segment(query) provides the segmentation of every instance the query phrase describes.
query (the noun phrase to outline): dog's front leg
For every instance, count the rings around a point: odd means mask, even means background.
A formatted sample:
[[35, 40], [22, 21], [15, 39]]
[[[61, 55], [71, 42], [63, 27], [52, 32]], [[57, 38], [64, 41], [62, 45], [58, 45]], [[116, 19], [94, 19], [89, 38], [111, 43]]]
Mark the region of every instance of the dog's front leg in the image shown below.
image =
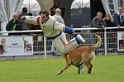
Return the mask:
[[78, 74], [80, 74], [80, 65], [78, 68]]
[[71, 64], [67, 64], [60, 72], [55, 75], [59, 75], [70, 66], [71, 66]]

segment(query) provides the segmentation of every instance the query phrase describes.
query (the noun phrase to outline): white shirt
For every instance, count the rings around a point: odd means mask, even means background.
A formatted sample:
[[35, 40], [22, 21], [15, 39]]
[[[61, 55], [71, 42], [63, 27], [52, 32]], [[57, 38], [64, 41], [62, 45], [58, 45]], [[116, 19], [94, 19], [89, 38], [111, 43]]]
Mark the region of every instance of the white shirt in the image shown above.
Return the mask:
[[59, 23], [65, 24], [63, 19], [61, 15], [57, 13], [53, 16], [56, 20], [56, 21], [61, 22]]

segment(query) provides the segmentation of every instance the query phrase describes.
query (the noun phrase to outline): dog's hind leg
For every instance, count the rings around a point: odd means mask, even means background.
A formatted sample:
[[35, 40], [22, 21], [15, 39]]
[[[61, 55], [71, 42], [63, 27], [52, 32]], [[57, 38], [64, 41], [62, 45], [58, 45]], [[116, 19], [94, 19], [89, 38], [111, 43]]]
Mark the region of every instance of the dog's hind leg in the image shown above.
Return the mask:
[[88, 73], [91, 74], [92, 69], [93, 65], [89, 62], [89, 64]]
[[92, 66], [93, 66], [89, 61], [85, 60], [83, 60], [83, 63], [87, 66], [88, 70], [88, 74], [91, 74]]

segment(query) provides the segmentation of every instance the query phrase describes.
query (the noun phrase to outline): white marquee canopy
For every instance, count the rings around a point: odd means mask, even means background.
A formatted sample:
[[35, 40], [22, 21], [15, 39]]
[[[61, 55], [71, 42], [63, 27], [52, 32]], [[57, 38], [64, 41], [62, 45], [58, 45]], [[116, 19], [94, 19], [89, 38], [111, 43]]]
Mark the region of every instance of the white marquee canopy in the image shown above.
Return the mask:
[[112, 15], [116, 12], [118, 11], [119, 1], [120, 0], [101, 0], [105, 11], [108, 15], [109, 13], [112, 19]]
[[[13, 12], [19, 12], [20, 9], [24, 0], [0, 0], [0, 21], [2, 21], [1, 25], [1, 29], [2, 31], [6, 31], [6, 25], [8, 22], [12, 17]], [[110, 14], [112, 18], [113, 13], [111, 12], [117, 12], [118, 11], [119, 1], [121, 0], [101, 0], [106, 13]], [[42, 9], [48, 8], [49, 7], [44, 5], [54, 2], [53, 1], [55, 0], [46, 1], [48, 0], [36, 0], [38, 1], [41, 6], [42, 4]], [[52, 5], [51, 3], [50, 7]]]
[[6, 31], [6, 25], [8, 21], [12, 18], [12, 14], [15, 12], [18, 12], [20, 9], [22, 5], [23, 1], [24, 0], [0, 0], [0, 21], [2, 21], [1, 25], [1, 29], [2, 31]]

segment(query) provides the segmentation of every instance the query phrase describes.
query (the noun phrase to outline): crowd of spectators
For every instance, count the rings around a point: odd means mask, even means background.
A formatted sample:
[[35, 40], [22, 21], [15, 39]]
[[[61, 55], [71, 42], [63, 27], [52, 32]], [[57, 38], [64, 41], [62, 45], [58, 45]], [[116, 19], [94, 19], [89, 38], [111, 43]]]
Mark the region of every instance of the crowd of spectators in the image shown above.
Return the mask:
[[[108, 14], [104, 15], [106, 16], [104, 18], [102, 12], [100, 12], [100, 11], [96, 13], [96, 16], [92, 19], [91, 23], [91, 27], [98, 28], [114, 27], [118, 27], [119, 29], [117, 30], [121, 30], [120, 27], [123, 26], [124, 26], [124, 18], [123, 7], [120, 6], [118, 9], [118, 12], [115, 12], [113, 16], [111, 16]], [[6, 26], [6, 30], [9, 31], [13, 31], [28, 30], [39, 30], [41, 29], [39, 25], [34, 25], [28, 24], [24, 22], [19, 18], [22, 16], [32, 16], [32, 13], [28, 13], [28, 9], [25, 7], [23, 8], [22, 9], [22, 13], [20, 15], [17, 13], [13, 13], [12, 20], [10, 20]], [[64, 24], [64, 21], [62, 17], [61, 16], [61, 9], [60, 9], [56, 6], [52, 6], [50, 9], [50, 15], [54, 17], [57, 21]], [[102, 29], [98, 29], [100, 30], [91, 30], [92, 33], [101, 32], [105, 31]], [[9, 35], [20, 35], [20, 33], [9, 33]], [[91, 43], [92, 45], [96, 43], [97, 42], [92, 40]], [[110, 32], [114, 31], [115, 30], [110, 29], [112, 30], [106, 30]], [[93, 38], [94, 38], [94, 35], [91, 34], [90, 37]], [[109, 36], [111, 37], [112, 35], [116, 35], [114, 34], [110, 34]], [[23, 33], [23, 35], [28, 34], [30, 33]], [[39, 12], [39, 15], [41, 15], [41, 12]]]
[[[118, 12], [116, 12], [112, 15], [114, 16], [110, 16], [110, 14], [106, 14], [104, 18], [102, 12], [97, 12], [97, 15], [93, 18], [91, 23], [91, 27], [98, 28], [105, 28], [114, 27], [118, 27], [118, 29], [109, 29], [106, 31], [110, 33], [107, 34], [108, 39], [106, 40], [110, 42], [108, 43], [117, 43], [117, 40], [112, 40], [114, 39], [110, 37], [114, 37], [118, 35], [117, 34], [113, 32], [117, 31], [121, 31], [123, 30], [119, 27], [124, 26], [124, 12], [123, 14], [124, 10], [123, 12], [123, 7], [120, 6], [118, 9]], [[99, 29], [101, 30], [93, 30], [90, 32], [95, 33], [99, 33], [104, 31], [104, 29]], [[98, 40], [93, 40], [89, 43], [91, 43], [91, 45], [95, 44], [97, 41]], [[91, 34], [90, 36], [91, 38], [95, 38], [95, 36]], [[104, 40], [103, 41], [102, 47], [104, 48]], [[103, 37], [102, 35], [100, 36], [104, 39], [104, 35]], [[98, 53], [97, 49], [96, 51], [96, 55]], [[115, 47], [117, 46], [112, 46]]]
[[[15, 13], [17, 12], [13, 13], [12, 18], [13, 19], [9, 21], [6, 26], [6, 30], [9, 31], [18, 31], [31, 30], [41, 30], [39, 26], [40, 25], [34, 25], [26, 23], [23, 21], [21, 19], [22, 16], [32, 16], [32, 13], [28, 13], [28, 11], [27, 7], [23, 7], [25, 8], [22, 8], [22, 13], [21, 14]], [[33, 33], [24, 32], [26, 33], [22, 32], [24, 33], [11, 33], [7, 34], [10, 36], [11, 35], [24, 35], [31, 34]], [[41, 12], [41, 10], [39, 13], [40, 16]], [[37, 31], [37, 33], [38, 33], [38, 32]]]

